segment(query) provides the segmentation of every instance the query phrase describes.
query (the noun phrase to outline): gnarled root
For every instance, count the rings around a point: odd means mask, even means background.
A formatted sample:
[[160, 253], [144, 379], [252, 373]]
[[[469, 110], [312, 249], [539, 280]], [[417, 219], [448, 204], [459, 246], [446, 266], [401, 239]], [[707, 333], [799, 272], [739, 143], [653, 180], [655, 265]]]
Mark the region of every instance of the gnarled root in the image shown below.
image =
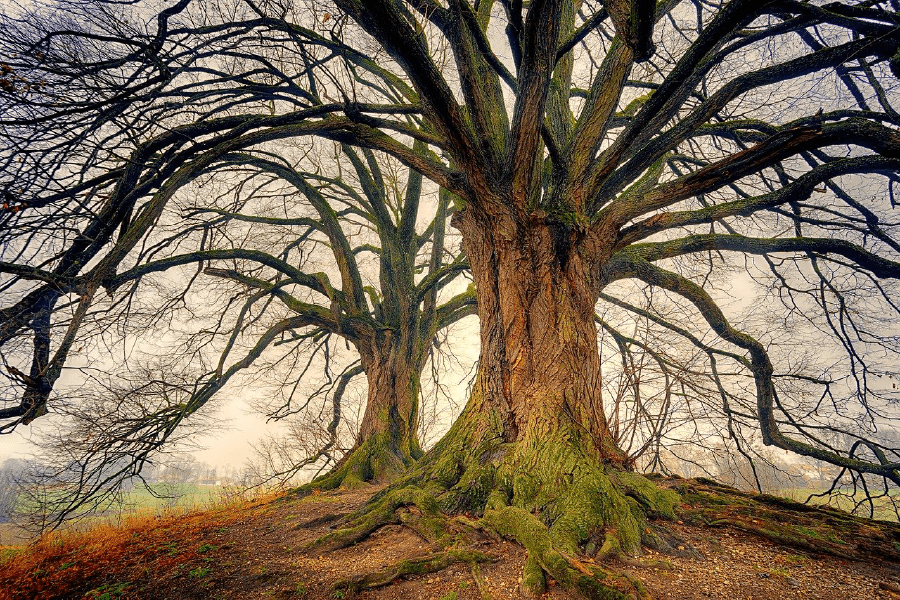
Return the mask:
[[332, 550], [346, 547], [363, 540], [382, 526], [401, 521], [396, 509], [405, 506], [416, 506], [420, 512], [420, 517], [416, 520], [420, 527], [415, 529], [421, 533], [429, 529], [433, 532], [433, 536], [424, 535], [431, 542], [437, 541], [445, 534], [447, 518], [441, 513], [434, 496], [416, 487], [410, 486], [391, 490], [384, 495], [379, 494], [362, 509], [348, 516], [339, 523], [340, 529], [321, 537], [307, 545], [303, 550]]
[[501, 535], [511, 538], [522, 544], [528, 552], [523, 578], [523, 591], [536, 598], [546, 590], [545, 572], [566, 587], [591, 600], [623, 600], [635, 596], [643, 599], [649, 597], [640, 584], [632, 579], [594, 565], [589, 565], [555, 547], [549, 529], [536, 517], [521, 508], [497, 505], [500, 501], [495, 495], [490, 502], [495, 506], [485, 511], [484, 520]]
[[[660, 488], [642, 476], [602, 464], [583, 450], [577, 433], [510, 443], [499, 442], [500, 436], [476, 435], [454, 430], [408, 474], [372, 498], [364, 508], [337, 523], [341, 528], [313, 542], [309, 548], [337, 548], [358, 542], [385, 524], [403, 522], [431, 543], [438, 556], [451, 550], [462, 551], [483, 532], [512, 539], [523, 545], [528, 553], [523, 579], [523, 590], [532, 596], [542, 593], [550, 577], [582, 598], [597, 599], [648, 598], [648, 594], [635, 578], [596, 565], [593, 557], [626, 560], [640, 552], [641, 543], [659, 547], [661, 539], [647, 523], [647, 516], [674, 517], [674, 509], [680, 502], [679, 494]], [[372, 582], [395, 576], [392, 570], [370, 575]]]
[[444, 569], [453, 564], [462, 562], [474, 565], [481, 563], [497, 561], [495, 557], [474, 550], [466, 549], [450, 549], [444, 551], [413, 559], [403, 560], [378, 572], [360, 575], [338, 581], [333, 585], [333, 589], [352, 593], [363, 590], [384, 586], [406, 575], [411, 575], [433, 573]]
[[834, 508], [808, 506], [786, 499], [766, 495], [743, 492], [700, 478], [693, 480], [680, 480], [677, 484], [687, 506], [682, 515], [685, 521], [701, 522], [714, 527], [732, 527], [769, 540], [777, 544], [794, 547], [815, 554], [829, 554], [851, 560], [865, 560], [873, 556], [883, 560], [900, 560], [900, 524], [857, 517]]

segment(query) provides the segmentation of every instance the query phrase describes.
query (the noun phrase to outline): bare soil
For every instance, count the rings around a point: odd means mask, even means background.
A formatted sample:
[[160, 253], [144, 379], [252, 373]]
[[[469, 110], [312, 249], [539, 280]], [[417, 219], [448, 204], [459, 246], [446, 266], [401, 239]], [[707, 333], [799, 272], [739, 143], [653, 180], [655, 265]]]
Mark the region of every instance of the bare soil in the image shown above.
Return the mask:
[[[188, 528], [169, 526], [163, 539], [151, 529], [134, 533], [117, 560], [92, 571], [89, 564], [72, 569], [71, 564], [92, 559], [84, 552], [50, 558], [34, 569], [33, 581], [11, 580], [2, 573], [11, 563], [0, 564], [0, 598], [209, 599], [299, 598], [318, 600], [351, 597], [349, 593], [334, 588], [335, 582], [352, 576], [385, 569], [402, 560], [420, 557], [436, 550], [400, 523], [383, 528], [357, 545], [336, 551], [305, 553], [300, 548], [327, 532], [336, 519], [359, 507], [377, 490], [371, 489], [318, 494], [303, 498], [285, 497], [210, 516]], [[742, 524], [747, 513], [738, 511], [710, 526], [708, 506], [686, 500], [679, 522], [665, 524], [678, 538], [683, 557], [666, 556], [648, 551], [636, 560], [608, 565], [638, 577], [655, 599], [815, 599], [819, 600], [900, 599], [900, 538], [892, 539], [896, 526], [887, 526], [888, 535], [872, 534], [865, 523], [838, 540], [842, 557], [817, 552], [806, 539], [787, 546], [752, 528], [755, 517]], [[436, 573], [402, 577], [387, 586], [355, 593], [354, 598], [390, 600], [509, 600], [521, 598], [520, 579], [526, 552], [514, 542], [486, 538], [477, 549], [496, 557], [497, 561], [476, 568], [460, 562]], [[825, 522], [839, 513], [820, 514], [804, 508], [792, 516], [790, 507], [777, 507], [786, 521], [805, 518]], [[544, 599], [570, 598], [567, 592], [551, 582]], [[57, 573], [55, 584], [42, 591], [37, 584], [50, 573]], [[869, 543], [874, 536], [887, 545], [873, 546]], [[755, 499], [742, 493], [748, 507]], [[72, 572], [72, 580], [65, 580], [65, 569]], [[835, 535], [825, 546], [835, 546]], [[868, 535], [865, 545], [855, 543]]]

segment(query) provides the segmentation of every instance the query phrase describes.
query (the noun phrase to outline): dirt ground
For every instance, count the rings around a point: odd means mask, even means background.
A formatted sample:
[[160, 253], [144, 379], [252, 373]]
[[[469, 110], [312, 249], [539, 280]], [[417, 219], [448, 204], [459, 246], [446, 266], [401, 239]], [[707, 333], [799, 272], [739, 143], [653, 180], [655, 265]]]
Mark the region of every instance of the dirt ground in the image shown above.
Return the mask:
[[[67, 593], [39, 596], [46, 598], [72, 598], [209, 599], [298, 598], [317, 600], [351, 597], [348, 593], [332, 588], [339, 579], [387, 568], [401, 560], [429, 554], [428, 544], [403, 525], [389, 525], [355, 546], [331, 552], [302, 553], [303, 545], [330, 531], [329, 524], [363, 504], [375, 490], [367, 489], [269, 501], [192, 532], [190, 539], [173, 536], [164, 543], [154, 541], [125, 554], [115, 567], [92, 575], [82, 570], [82, 581], [72, 581]], [[862, 561], [816, 554], [813, 550], [779, 546], [752, 533], [729, 526], [714, 527], [679, 521], [667, 525], [696, 556], [679, 558], [646, 552], [636, 563], [608, 565], [638, 577], [655, 599], [815, 599], [819, 600], [900, 599], [900, 563], [874, 556]], [[482, 565], [474, 571], [464, 562], [433, 574], [409, 576], [384, 587], [357, 593], [353, 598], [388, 600], [502, 600], [522, 598], [520, 576], [525, 560], [525, 550], [511, 541], [485, 539], [478, 549], [497, 558], [496, 562]], [[544, 599], [559, 599], [571, 597], [552, 581]], [[15, 590], [0, 590], [0, 598], [29, 598]]]

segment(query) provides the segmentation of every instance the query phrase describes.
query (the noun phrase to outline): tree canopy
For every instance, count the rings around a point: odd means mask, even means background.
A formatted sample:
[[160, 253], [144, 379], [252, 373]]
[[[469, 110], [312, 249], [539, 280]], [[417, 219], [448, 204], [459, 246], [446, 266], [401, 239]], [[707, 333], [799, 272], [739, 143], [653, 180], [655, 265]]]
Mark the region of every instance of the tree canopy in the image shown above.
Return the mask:
[[[898, 239], [893, 215], [900, 153], [894, 79], [900, 70], [900, 19], [895, 2], [812, 3], [788, 0], [768, 2], [494, 0], [336, 0], [332, 3], [246, 0], [225, 5], [182, 0], [149, 19], [152, 3], [106, 7], [104, 19], [6, 27], [3, 69], [5, 230], [17, 257], [0, 265], [19, 294], [3, 311], [2, 344], [32, 331], [31, 372], [14, 374], [24, 393], [3, 415], [28, 420], [40, 412], [67, 354], [68, 335], [49, 338], [50, 306], [70, 302], [74, 324], [99, 288], [115, 286], [138, 244], [178, 186], [239, 151], [259, 162], [271, 144], [307, 136], [389, 155], [456, 197], [454, 217], [478, 296], [482, 352], [472, 398], [448, 434], [362, 516], [321, 544], [348, 544], [369, 533], [403, 503], [479, 513], [494, 530], [528, 547], [527, 587], [539, 592], [547, 574], [589, 597], [604, 597], [609, 588], [561, 559], [604, 540], [599, 553], [635, 552], [640, 543], [657, 543], [642, 525], [644, 514], [670, 514], [674, 499], [634, 473], [606, 414], [595, 316], [599, 305], [632, 313], [699, 350], [702, 361], [691, 368], [705, 376], [726, 436], [740, 444], [752, 429], [764, 444], [834, 465], [861, 481], [900, 484], [900, 450], [877, 434], [896, 420]], [[727, 306], [727, 274], [739, 272], [766, 289], [753, 320], [742, 320]], [[40, 220], [71, 221], [71, 242], [49, 258], [34, 248], [45, 232]]]

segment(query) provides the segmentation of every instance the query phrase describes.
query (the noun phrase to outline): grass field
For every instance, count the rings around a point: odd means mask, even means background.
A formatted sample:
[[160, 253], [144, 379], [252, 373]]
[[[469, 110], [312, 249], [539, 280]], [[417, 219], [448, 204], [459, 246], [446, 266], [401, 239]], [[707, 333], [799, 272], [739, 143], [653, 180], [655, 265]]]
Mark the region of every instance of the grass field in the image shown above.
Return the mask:
[[220, 499], [224, 492], [223, 487], [209, 486], [200, 486], [195, 484], [179, 483], [155, 483], [148, 486], [136, 486], [123, 495], [123, 509], [129, 510], [138, 509], [159, 509], [169, 507], [191, 507], [214, 502]]

